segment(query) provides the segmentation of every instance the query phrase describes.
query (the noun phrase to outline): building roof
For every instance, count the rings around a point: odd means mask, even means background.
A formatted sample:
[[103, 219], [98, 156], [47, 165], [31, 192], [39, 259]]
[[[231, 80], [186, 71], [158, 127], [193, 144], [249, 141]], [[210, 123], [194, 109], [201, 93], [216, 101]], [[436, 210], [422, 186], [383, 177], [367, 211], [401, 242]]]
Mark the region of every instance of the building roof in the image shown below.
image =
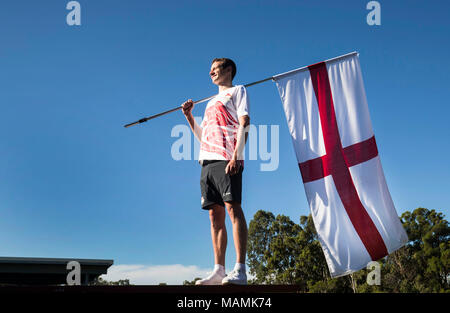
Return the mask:
[[0, 257], [0, 284], [15, 285], [49, 285], [66, 284], [67, 275], [71, 271], [66, 268], [69, 261], [76, 261], [80, 263], [81, 277], [81, 283], [84, 284], [91, 282], [99, 276], [107, 273], [107, 269], [113, 264], [113, 260], [93, 259], [63, 258], [5, 257]]

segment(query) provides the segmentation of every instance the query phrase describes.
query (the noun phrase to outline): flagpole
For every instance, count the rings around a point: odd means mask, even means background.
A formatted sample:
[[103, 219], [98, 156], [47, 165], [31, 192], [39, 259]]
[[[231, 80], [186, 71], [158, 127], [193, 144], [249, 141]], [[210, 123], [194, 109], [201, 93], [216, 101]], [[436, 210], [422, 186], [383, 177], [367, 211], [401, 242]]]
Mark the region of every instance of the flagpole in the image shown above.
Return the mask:
[[[280, 74], [268, 77], [267, 78], [250, 83], [244, 85], [245, 88], [252, 86], [271, 80], [278, 79], [285, 76], [303, 71], [309, 68], [306, 66], [301, 68], [300, 68]], [[178, 107], [147, 117], [141, 118], [140, 120], [124, 125], [125, 129], [126, 128], [146, 122], [149, 120], [162, 116], [181, 109], [181, 106], [176, 106]], [[323, 62], [330, 63], [352, 55], [359, 54], [355, 51], [350, 53], [333, 58], [329, 59]], [[201, 103], [209, 100], [215, 97], [217, 95], [213, 95], [208, 97], [197, 100], [192, 103], [196, 104]]]
[[[181, 109], [181, 106], [179, 106], [174, 108], [154, 115], [140, 119], [140, 120], [130, 123], [124, 126], [126, 128], [139, 124], [146, 122], [149, 120], [156, 118], [160, 116], [165, 115], [170, 113]], [[268, 81], [273, 79], [273, 76], [267, 78], [250, 83], [244, 85], [245, 88]], [[213, 95], [213, 96], [208, 97], [192, 102], [195, 104], [201, 103], [209, 100], [215, 97], [217, 95]]]

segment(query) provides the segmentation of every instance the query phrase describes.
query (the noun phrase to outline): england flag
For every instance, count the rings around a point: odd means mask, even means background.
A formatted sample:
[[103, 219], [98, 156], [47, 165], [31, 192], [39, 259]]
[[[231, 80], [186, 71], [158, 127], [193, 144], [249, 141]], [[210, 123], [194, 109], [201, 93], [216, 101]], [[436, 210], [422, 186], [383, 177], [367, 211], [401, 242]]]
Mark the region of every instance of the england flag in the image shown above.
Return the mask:
[[406, 233], [398, 217], [385, 180], [372, 127], [357, 52], [348, 55], [275, 76], [274, 77], [282, 101], [311, 212], [321, 245], [332, 277], [342, 276], [364, 268], [371, 261], [378, 260], [403, 246], [408, 240]]

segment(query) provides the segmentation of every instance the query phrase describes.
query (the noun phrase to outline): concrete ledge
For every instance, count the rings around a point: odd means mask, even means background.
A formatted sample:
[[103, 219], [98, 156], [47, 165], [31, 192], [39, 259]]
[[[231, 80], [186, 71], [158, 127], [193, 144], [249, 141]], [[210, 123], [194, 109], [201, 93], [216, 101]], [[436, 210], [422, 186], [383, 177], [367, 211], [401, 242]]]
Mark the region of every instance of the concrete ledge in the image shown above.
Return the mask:
[[137, 285], [133, 286], [8, 286], [0, 287], [0, 293], [19, 292], [45, 293], [92, 294], [108, 294], [112, 293], [125, 294], [129, 293], [140, 294], [178, 294], [182, 295], [187, 294], [252, 294], [296, 293], [300, 293], [299, 286], [289, 285], [255, 285], [239, 286], [235, 285], [217, 286], [198, 286], [176, 285]]

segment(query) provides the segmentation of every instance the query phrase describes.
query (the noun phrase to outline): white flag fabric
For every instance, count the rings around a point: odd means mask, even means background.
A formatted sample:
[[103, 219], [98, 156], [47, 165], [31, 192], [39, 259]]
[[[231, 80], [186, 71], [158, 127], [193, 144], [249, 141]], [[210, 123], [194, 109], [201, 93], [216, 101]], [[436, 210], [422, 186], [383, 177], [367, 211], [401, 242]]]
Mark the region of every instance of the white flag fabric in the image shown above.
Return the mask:
[[358, 54], [353, 53], [342, 57], [312, 65], [305, 68], [274, 76], [283, 105], [303, 181], [307, 199], [322, 248], [332, 277], [343, 276], [364, 268], [371, 261], [378, 260], [403, 246], [408, 240], [406, 233], [398, 217], [385, 180], [370, 119], [360, 67]]

